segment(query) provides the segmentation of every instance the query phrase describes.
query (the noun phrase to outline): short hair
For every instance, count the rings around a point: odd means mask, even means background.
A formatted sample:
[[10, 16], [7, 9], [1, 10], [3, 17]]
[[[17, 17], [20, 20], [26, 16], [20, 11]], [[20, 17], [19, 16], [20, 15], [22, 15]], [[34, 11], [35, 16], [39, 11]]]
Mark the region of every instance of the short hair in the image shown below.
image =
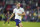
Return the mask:
[[19, 3], [21, 2], [16, 2], [16, 5]]

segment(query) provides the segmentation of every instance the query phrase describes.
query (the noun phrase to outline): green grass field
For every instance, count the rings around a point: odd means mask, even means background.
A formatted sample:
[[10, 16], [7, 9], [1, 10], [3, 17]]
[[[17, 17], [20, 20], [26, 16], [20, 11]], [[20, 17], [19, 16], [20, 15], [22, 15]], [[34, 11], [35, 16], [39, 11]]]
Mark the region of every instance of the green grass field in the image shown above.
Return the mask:
[[[40, 22], [22, 22], [23, 26], [24, 27], [40, 27]], [[4, 25], [3, 26], [4, 21], [0, 21], [0, 27], [15, 27], [16, 25], [17, 24], [13, 21], [10, 21], [10, 25], [7, 24], [7, 23]]]

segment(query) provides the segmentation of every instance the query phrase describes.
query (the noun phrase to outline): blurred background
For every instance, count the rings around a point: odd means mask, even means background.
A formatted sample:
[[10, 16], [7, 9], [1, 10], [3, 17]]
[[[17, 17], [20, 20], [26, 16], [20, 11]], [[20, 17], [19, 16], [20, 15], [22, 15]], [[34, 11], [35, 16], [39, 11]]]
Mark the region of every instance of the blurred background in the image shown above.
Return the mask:
[[[13, 9], [16, 8], [16, 2], [20, 2], [21, 4], [19, 5], [23, 8], [24, 8], [26, 15], [24, 17], [22, 16], [23, 17], [22, 21], [35, 22], [40, 22], [40, 0], [0, 0], [0, 21], [4, 21], [6, 17], [6, 16], [6, 14], [7, 12], [9, 16], [7, 16], [8, 17], [10, 17], [13, 12]], [[15, 19], [14, 20], [15, 14], [14, 17], [10, 20], [12, 21], [16, 20]]]

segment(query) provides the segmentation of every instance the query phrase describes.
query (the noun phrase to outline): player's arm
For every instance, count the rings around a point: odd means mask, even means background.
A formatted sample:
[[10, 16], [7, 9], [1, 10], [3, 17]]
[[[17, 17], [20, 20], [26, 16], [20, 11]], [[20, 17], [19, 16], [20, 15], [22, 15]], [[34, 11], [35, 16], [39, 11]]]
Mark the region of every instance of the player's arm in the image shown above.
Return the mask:
[[12, 14], [8, 20], [6, 21], [9, 21], [14, 15], [14, 13], [12, 13]]
[[13, 12], [10, 18], [10, 19], [14, 16], [15, 12], [15, 10], [13, 8]]
[[14, 13], [12, 13], [11, 17], [8, 19], [11, 19], [14, 15]]

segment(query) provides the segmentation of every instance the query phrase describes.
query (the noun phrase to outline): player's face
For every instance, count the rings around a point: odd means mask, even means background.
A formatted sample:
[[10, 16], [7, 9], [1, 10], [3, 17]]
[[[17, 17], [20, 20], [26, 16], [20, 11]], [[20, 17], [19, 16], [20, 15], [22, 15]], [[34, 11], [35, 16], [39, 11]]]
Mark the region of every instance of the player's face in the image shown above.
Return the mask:
[[19, 4], [18, 2], [17, 7], [20, 7], [20, 3]]
[[9, 12], [8, 11], [8, 13], [9, 13]]

